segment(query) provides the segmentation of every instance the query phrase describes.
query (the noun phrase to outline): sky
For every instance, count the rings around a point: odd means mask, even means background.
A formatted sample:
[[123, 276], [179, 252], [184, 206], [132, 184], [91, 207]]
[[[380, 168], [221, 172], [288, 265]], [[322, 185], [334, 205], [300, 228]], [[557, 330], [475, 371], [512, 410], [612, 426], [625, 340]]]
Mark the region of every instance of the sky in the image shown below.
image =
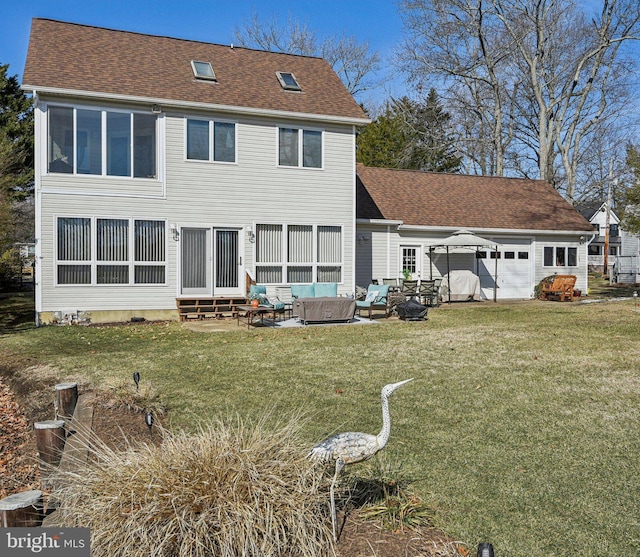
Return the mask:
[[[250, 20], [252, 13], [257, 13], [264, 20], [271, 20], [275, 15], [283, 26], [289, 18], [307, 24], [309, 29], [316, 31], [318, 37], [346, 34], [355, 36], [360, 42], [368, 41], [371, 49], [379, 52], [385, 67], [389, 66], [388, 59], [402, 39], [402, 23], [394, 0], [274, 0], [268, 2], [256, 0], [192, 0], [188, 1], [162, 0], [86, 0], [82, 2], [75, 0], [31, 0], [11, 3], [11, 8], [5, 7], [0, 42], [0, 64], [9, 64], [9, 75], [18, 75], [20, 81], [25, 63], [32, 17], [39, 17], [128, 31], [222, 44], [231, 44], [234, 30]], [[404, 94], [402, 80], [397, 77], [376, 93], [383, 98]]]

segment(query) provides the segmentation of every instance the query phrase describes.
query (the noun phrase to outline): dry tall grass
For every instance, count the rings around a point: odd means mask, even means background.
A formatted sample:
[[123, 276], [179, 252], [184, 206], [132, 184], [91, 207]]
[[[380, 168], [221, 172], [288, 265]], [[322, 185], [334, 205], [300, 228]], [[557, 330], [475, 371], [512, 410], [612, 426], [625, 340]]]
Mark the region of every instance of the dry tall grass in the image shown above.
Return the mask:
[[57, 523], [67, 526], [82, 526], [91, 528], [93, 556], [164, 556], [321, 556], [334, 554], [323, 471], [305, 460], [305, 449], [298, 441], [299, 419], [269, 429], [263, 420], [252, 424], [236, 418], [204, 425], [195, 435], [165, 432], [162, 446], [145, 445], [118, 453], [99, 443], [94, 446], [92, 462], [81, 473], [65, 475], [66, 487], [53, 494], [61, 503]]

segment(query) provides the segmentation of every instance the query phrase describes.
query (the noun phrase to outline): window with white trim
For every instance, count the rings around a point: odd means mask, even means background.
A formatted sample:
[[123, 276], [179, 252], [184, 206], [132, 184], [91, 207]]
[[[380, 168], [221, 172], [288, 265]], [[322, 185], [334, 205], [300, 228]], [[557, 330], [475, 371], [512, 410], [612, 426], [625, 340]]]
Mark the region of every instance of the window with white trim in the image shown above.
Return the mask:
[[224, 162], [236, 163], [236, 124], [232, 122], [194, 119], [188, 118], [186, 122], [186, 160], [194, 160]]
[[280, 127], [278, 130], [278, 164], [281, 166], [311, 168], [322, 168], [323, 150], [323, 131]]
[[256, 229], [256, 282], [268, 284], [330, 282], [342, 282], [343, 257], [342, 234], [342, 226], [304, 225], [257, 224]]
[[573, 247], [545, 246], [543, 252], [543, 267], [575, 267], [578, 265], [577, 248]]
[[57, 217], [57, 285], [119, 285], [166, 284], [166, 221], [120, 218]]
[[156, 179], [158, 175], [157, 164], [157, 116], [153, 114], [57, 106], [48, 106], [48, 124], [47, 167], [49, 173], [84, 174]]

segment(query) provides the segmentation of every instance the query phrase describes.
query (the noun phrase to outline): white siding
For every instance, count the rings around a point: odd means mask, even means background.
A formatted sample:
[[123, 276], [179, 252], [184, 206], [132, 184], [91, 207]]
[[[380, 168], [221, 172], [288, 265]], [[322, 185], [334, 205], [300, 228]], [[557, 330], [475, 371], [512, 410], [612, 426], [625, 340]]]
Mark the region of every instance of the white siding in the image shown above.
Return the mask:
[[[577, 278], [576, 285], [576, 289], [582, 290], [583, 294], [587, 292], [588, 275], [587, 262], [587, 247], [586, 243], [575, 242], [575, 237], [563, 236], [559, 235], [551, 237], [537, 237], [534, 242], [535, 271], [534, 284], [538, 283], [545, 277], [556, 274], [561, 275], [575, 275]], [[577, 248], [578, 260], [578, 267], [546, 267], [543, 265], [544, 257], [544, 246], [561, 247], [573, 247]]]
[[[499, 246], [500, 258], [498, 262], [498, 299], [525, 299], [533, 296], [535, 285], [546, 276], [553, 274], [569, 274], [577, 276], [576, 288], [587, 291], [587, 245], [576, 240], [576, 236], [556, 235], [536, 238], [525, 233], [520, 236], [484, 234], [480, 231], [478, 235], [497, 242]], [[431, 261], [429, 255], [429, 245], [435, 245], [450, 234], [445, 233], [402, 229], [398, 230], [397, 226], [358, 224], [356, 236], [365, 238], [357, 243], [357, 284], [365, 287], [371, 279], [401, 277], [399, 249], [404, 245], [421, 245], [423, 256], [419, 279], [439, 278], [447, 273], [447, 254], [441, 251], [433, 252]], [[449, 269], [467, 270], [480, 275], [483, 297], [493, 300], [493, 287], [495, 271], [494, 259], [486, 259], [486, 271], [481, 268], [473, 253], [449, 253]], [[543, 246], [577, 247], [578, 267], [543, 267]], [[516, 259], [508, 262], [503, 259], [505, 251], [514, 251]], [[529, 260], [517, 260], [517, 251], [528, 251]]]
[[[167, 233], [168, 261], [166, 285], [142, 286], [55, 286], [55, 220], [57, 216], [76, 216], [118, 218], [128, 217], [166, 220], [168, 226], [234, 227], [240, 230], [241, 250], [244, 267], [253, 271], [254, 245], [245, 231], [259, 223], [335, 225], [343, 227], [343, 281], [339, 288], [340, 293], [352, 292], [354, 282], [354, 142], [353, 127], [345, 125], [303, 125], [299, 122], [201, 113], [197, 116], [237, 122], [237, 163], [185, 161], [185, 113], [170, 113], [163, 116], [160, 137], [162, 167], [160, 175], [164, 180], [128, 180], [83, 176], [41, 176], [38, 194], [41, 203], [42, 223], [40, 242], [41, 256], [41, 303], [38, 311], [54, 311], [70, 309], [99, 310], [174, 309], [178, 292], [178, 243]], [[277, 125], [323, 129], [324, 169], [278, 168], [277, 163]], [[42, 138], [37, 147], [40, 160], [46, 155], [46, 138]]]

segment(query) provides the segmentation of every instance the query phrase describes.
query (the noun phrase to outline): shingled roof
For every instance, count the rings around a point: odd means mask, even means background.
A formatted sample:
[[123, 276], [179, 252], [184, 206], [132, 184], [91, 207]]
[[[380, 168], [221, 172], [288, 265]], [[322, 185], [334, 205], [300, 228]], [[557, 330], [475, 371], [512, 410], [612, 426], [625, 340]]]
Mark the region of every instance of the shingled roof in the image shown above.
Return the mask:
[[577, 231], [594, 232], [591, 224], [549, 185], [545, 181], [511, 178], [463, 175], [365, 167], [357, 164], [357, 219], [381, 219], [401, 222], [408, 225], [454, 228], [554, 231]]
[[[33, 18], [28, 52], [23, 78], [23, 88], [29, 90], [131, 99], [148, 99], [152, 102], [210, 106], [232, 109], [244, 108], [254, 111], [280, 111], [295, 115], [330, 117], [339, 120], [367, 122], [367, 117], [327, 62], [320, 58], [269, 52], [102, 28], [39, 18]], [[197, 81], [191, 67], [191, 60], [210, 62], [218, 82]], [[302, 91], [285, 91], [276, 77], [276, 71], [294, 73]]]

